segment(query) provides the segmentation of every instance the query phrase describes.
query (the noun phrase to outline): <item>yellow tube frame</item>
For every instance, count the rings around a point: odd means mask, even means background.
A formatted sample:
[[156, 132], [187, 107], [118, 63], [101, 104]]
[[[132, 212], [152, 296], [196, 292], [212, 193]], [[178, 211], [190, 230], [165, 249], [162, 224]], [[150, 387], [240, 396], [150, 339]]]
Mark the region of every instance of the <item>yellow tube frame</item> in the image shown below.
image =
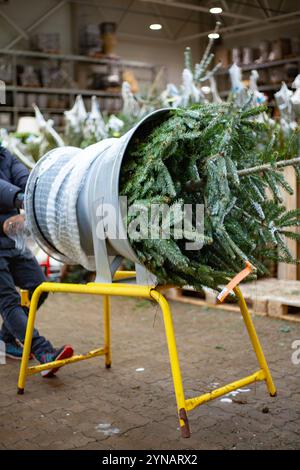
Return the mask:
[[[190, 431], [187, 413], [202, 404], [219, 397], [239, 388], [258, 381], [265, 381], [271, 397], [276, 395], [276, 389], [274, 384], [252, 320], [245, 301], [239, 287], [235, 287], [234, 291], [238, 299], [240, 308], [260, 369], [255, 373], [214, 390], [196, 397], [185, 399], [173, 324], [172, 316], [168, 302], [162, 293], [160, 288], [123, 283], [102, 284], [98, 283], [90, 283], [86, 285], [76, 284], [50, 283], [44, 282], [36, 289], [31, 299], [26, 334], [18, 384], [18, 393], [23, 395], [25, 387], [27, 376], [52, 368], [62, 366], [101, 355], [105, 355], [105, 364], [107, 368], [111, 367], [110, 309], [109, 296], [139, 297], [156, 301], [160, 306], [163, 316], [175, 393], [181, 433], [183, 437], [190, 437]], [[55, 361], [46, 364], [28, 367], [30, 352], [39, 296], [44, 292], [74, 293], [98, 295], [103, 296], [104, 318], [104, 347], [91, 351], [86, 354], [76, 355], [68, 359]], [[125, 279], [134, 276], [135, 272], [124, 271], [116, 273], [115, 280]], [[24, 293], [22, 298], [27, 299]]]

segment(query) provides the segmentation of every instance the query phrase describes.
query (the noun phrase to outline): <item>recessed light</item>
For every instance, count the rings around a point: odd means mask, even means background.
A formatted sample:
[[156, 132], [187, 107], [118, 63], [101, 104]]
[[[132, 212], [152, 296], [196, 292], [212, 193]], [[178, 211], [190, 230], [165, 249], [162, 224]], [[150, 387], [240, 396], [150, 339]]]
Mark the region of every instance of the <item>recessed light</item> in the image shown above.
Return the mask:
[[162, 25], [158, 23], [153, 23], [155, 24], [152, 24], [148, 27], [152, 30], [158, 30], [162, 29]]
[[222, 9], [221, 7], [213, 7], [209, 9], [210, 13], [215, 14], [221, 14], [223, 10]]
[[208, 35], [209, 39], [218, 39], [220, 37], [219, 33], [209, 33]]

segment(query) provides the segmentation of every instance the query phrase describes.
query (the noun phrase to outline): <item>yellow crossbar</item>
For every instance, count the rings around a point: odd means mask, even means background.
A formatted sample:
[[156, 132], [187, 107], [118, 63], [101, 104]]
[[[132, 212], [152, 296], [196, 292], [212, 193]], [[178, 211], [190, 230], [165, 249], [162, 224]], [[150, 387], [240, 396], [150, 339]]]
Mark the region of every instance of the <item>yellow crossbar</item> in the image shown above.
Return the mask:
[[54, 368], [61, 367], [65, 365], [81, 361], [104, 355], [105, 355], [107, 351], [103, 348], [101, 348], [91, 351], [86, 354], [75, 355], [70, 358], [54, 361], [48, 363], [30, 367], [28, 369], [28, 375], [33, 375], [42, 371]]
[[131, 278], [135, 278], [136, 276], [136, 272], [134, 271], [117, 271], [114, 276], [114, 280], [118, 280]]
[[189, 399], [185, 401], [187, 412], [207, 402], [229, 393], [233, 391], [243, 387], [257, 381], [261, 381], [265, 380], [265, 373], [262, 369], [249, 376], [239, 380], [233, 382], [229, 384], [213, 390], [213, 391], [203, 394], [200, 396]]

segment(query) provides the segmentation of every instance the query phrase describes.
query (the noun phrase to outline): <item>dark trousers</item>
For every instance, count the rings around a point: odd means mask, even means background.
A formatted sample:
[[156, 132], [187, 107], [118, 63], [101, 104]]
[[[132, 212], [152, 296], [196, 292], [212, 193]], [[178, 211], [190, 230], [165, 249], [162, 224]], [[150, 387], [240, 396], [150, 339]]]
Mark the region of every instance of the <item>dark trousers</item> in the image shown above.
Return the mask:
[[[36, 259], [32, 258], [29, 259], [14, 250], [14, 256], [0, 256], [0, 313], [3, 320], [3, 324], [0, 333], [0, 340], [7, 342], [14, 341], [15, 338], [24, 344], [27, 323], [28, 309], [21, 306], [21, 298], [15, 287], [28, 290], [31, 295], [37, 286], [45, 281], [45, 277]], [[33, 353], [39, 355], [44, 353], [53, 351], [53, 347], [50, 342], [40, 335], [36, 328], [33, 335], [32, 348]], [[47, 294], [41, 296], [39, 306], [46, 300]]]

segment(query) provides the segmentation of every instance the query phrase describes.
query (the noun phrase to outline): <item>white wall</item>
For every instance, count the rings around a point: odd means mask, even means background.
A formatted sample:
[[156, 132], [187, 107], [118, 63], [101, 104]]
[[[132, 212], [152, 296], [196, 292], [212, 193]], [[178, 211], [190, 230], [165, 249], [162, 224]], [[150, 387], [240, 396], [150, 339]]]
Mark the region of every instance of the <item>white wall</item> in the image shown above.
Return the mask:
[[[162, 38], [154, 41], [140, 38], [143, 27], [149, 23], [149, 18], [141, 16], [136, 18], [128, 15], [120, 29], [129, 31], [134, 35], [140, 36], [136, 39], [118, 38], [117, 54], [123, 59], [143, 61], [155, 65], [166, 65], [166, 79], [178, 84], [181, 79], [184, 46], [188, 45], [192, 47], [194, 59], [199, 61], [200, 55], [199, 39], [188, 44], [177, 44], [166, 41]], [[43, 32], [60, 32], [61, 49], [63, 53], [78, 53], [78, 35], [79, 27], [85, 23], [100, 23], [105, 20], [114, 22], [117, 18], [110, 12], [103, 16], [102, 11], [90, 5], [84, 5], [66, 4], [49, 17], [30, 33]], [[44, 13], [58, 3], [52, 0], [12, 0], [8, 4], [0, 5], [0, 9], [25, 30]], [[0, 49], [6, 47], [18, 34], [0, 15]], [[18, 49], [25, 49], [29, 47], [27, 41], [22, 39], [13, 48]], [[159, 38], [164, 33], [154, 32], [153, 37]], [[173, 25], [175, 31], [177, 25]], [[136, 26], [139, 21], [139, 28]], [[196, 32], [192, 29], [191, 33]]]
[[[118, 40], [116, 52], [123, 60], [135, 60], [148, 63], [159, 66], [164, 65], [167, 71], [166, 76], [168, 81], [172, 81], [178, 84], [181, 80], [184, 47], [180, 44], [176, 44], [167, 37], [165, 30], [160, 31], [150, 32], [149, 25], [154, 18], [141, 11], [140, 14], [130, 13], [122, 16], [118, 10], [95, 8], [88, 1], [88, 5], [76, 4], [72, 5], [73, 19], [73, 23], [77, 31], [74, 32], [75, 43], [79, 42], [77, 37], [79, 28], [84, 24], [95, 23], [99, 24], [104, 21], [113, 21], [120, 25], [117, 34]], [[199, 40], [186, 44], [193, 48], [195, 59], [199, 59]], [[168, 21], [167, 25], [169, 32], [174, 33], [182, 23], [174, 21]], [[198, 26], [193, 24], [191, 26], [190, 35], [198, 31]], [[112, 2], [115, 5], [122, 3], [118, 0]], [[143, 3], [139, 3], [137, 7], [144, 7]], [[150, 6], [145, 4], [148, 10]], [[186, 35], [189, 31], [183, 31]], [[126, 31], [126, 35], [121, 33]], [[128, 35], [132, 37], [129, 40]]]
[[258, 46], [260, 41], [267, 40], [271, 42], [279, 38], [296, 37], [300, 37], [300, 33], [299, 24], [292, 24], [281, 27], [278, 25], [272, 29], [268, 29], [255, 32], [251, 34], [247, 33], [230, 38], [226, 38], [226, 36], [222, 42], [222, 45], [229, 48], [237, 47], [250, 46]]
[[[51, 8], [58, 3], [51, 0], [22, 0], [12, 0], [7, 4], [0, 4], [0, 9], [23, 29], [25, 30]], [[30, 35], [40, 32], [60, 32], [61, 47], [63, 52], [70, 52], [71, 48], [71, 15], [70, 17], [71, 8], [69, 4], [66, 4], [58, 10], [32, 31]], [[0, 14], [0, 48], [5, 48], [19, 33], [11, 26], [7, 22]], [[28, 49], [28, 42], [22, 39], [13, 47], [17, 49]]]
[[[168, 82], [172, 82], [178, 85], [181, 80], [181, 76], [183, 68], [184, 48], [182, 45], [175, 45], [154, 43], [140, 40], [134, 42], [130, 41], [120, 40], [117, 49], [118, 54], [123, 58], [129, 60], [136, 60], [146, 62], [160, 66], [163, 65], [166, 67], [166, 78]], [[199, 49], [198, 45], [193, 44], [192, 47], [194, 59], [199, 61]]]

